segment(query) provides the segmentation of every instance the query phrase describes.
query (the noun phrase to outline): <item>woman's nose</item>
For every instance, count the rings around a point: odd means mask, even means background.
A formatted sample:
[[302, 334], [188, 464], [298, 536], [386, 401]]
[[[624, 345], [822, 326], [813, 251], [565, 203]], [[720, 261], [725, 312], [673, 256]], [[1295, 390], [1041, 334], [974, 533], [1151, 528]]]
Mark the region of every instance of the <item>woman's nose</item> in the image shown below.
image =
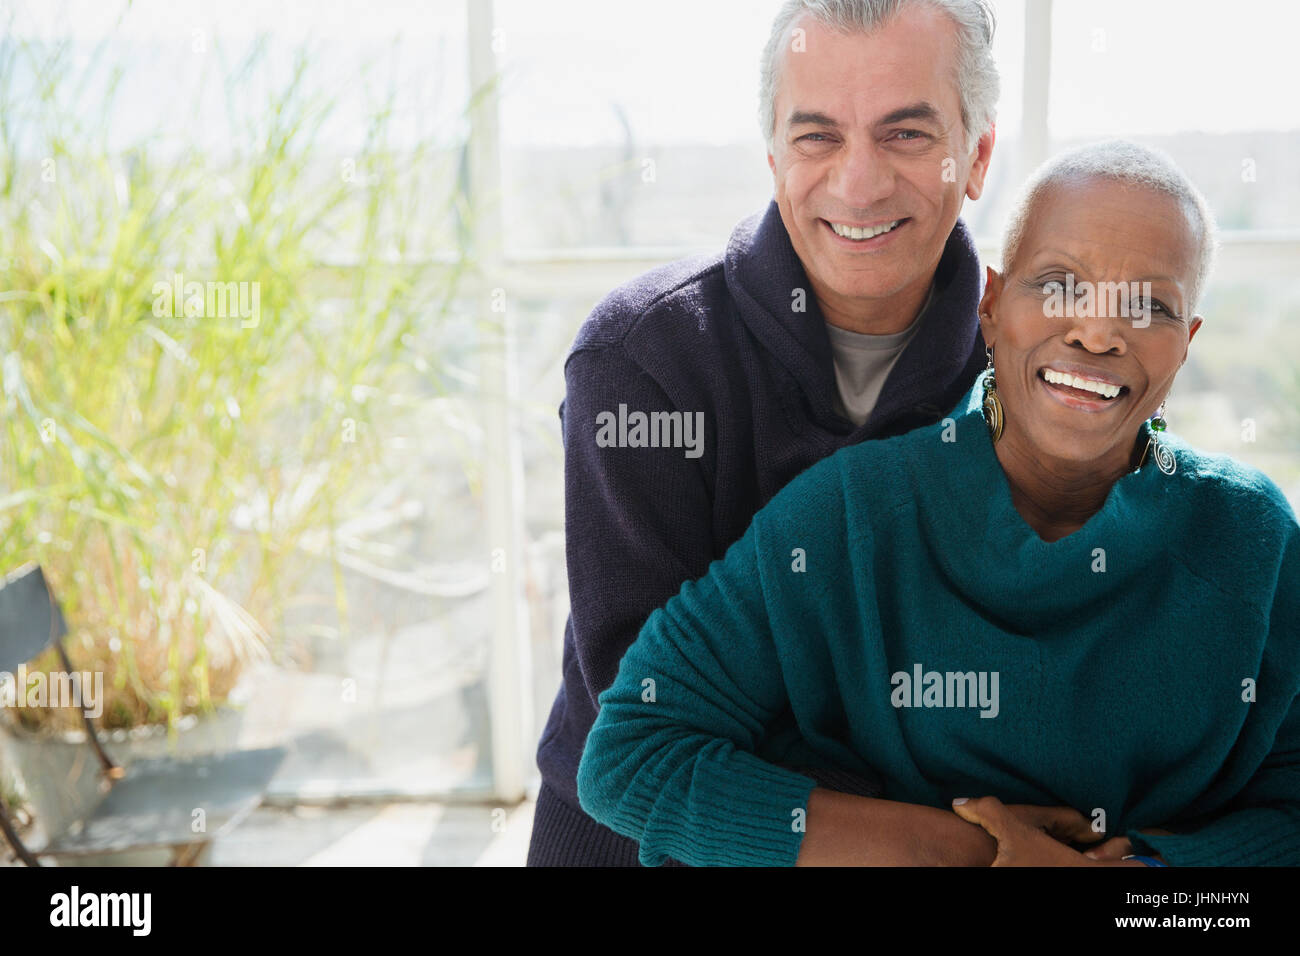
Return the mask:
[[1103, 354], [1107, 353], [1124, 354], [1128, 345], [1123, 332], [1129, 320], [1121, 316], [1098, 315], [1074, 318], [1065, 338], [1066, 344], [1078, 344], [1096, 354]]

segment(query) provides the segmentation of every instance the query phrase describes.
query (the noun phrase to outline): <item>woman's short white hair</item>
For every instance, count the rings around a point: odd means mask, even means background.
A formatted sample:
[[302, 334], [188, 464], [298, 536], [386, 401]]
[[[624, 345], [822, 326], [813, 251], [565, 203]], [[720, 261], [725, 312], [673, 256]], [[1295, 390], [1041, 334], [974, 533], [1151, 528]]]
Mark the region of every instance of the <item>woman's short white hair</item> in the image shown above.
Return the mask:
[[1081, 146], [1049, 159], [1035, 171], [1021, 189], [1012, 209], [1002, 242], [1002, 271], [1005, 276], [1014, 261], [1035, 205], [1044, 192], [1058, 185], [1070, 185], [1093, 179], [1109, 180], [1167, 195], [1181, 203], [1199, 245], [1195, 276], [1189, 292], [1187, 307], [1189, 316], [1199, 302], [1217, 250], [1217, 226], [1211, 209], [1199, 190], [1165, 152], [1124, 140], [1114, 139]]
[[775, 102], [787, 43], [786, 36], [795, 20], [806, 13], [826, 26], [844, 33], [871, 33], [906, 8], [922, 5], [938, 10], [948, 16], [957, 26], [957, 61], [954, 65], [954, 78], [959, 96], [968, 152], [993, 123], [1000, 90], [1000, 77], [991, 51], [996, 19], [988, 0], [787, 0], [774, 19], [771, 33], [762, 55], [760, 97], [760, 123], [769, 153], [773, 151], [776, 127]]

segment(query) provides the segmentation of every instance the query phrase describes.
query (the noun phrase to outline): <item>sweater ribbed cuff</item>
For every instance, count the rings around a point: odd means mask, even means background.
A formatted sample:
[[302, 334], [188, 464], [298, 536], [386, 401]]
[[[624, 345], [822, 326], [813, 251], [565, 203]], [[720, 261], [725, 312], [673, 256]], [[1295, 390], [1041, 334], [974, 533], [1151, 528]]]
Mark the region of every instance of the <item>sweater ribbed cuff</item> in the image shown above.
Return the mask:
[[1137, 854], [1157, 854], [1171, 866], [1300, 866], [1300, 812], [1293, 808], [1255, 807], [1231, 813], [1191, 833], [1167, 835], [1154, 835], [1131, 831], [1125, 833]]
[[695, 764], [684, 813], [668, 816], [668, 807], [655, 799], [665, 791], [655, 784], [626, 795], [611, 828], [630, 835], [641, 831], [639, 860], [645, 866], [658, 866], [669, 856], [695, 866], [794, 866], [805, 833], [808, 799], [817, 782], [812, 777], [768, 763], [748, 752], [736, 751], [723, 764], [707, 760]]

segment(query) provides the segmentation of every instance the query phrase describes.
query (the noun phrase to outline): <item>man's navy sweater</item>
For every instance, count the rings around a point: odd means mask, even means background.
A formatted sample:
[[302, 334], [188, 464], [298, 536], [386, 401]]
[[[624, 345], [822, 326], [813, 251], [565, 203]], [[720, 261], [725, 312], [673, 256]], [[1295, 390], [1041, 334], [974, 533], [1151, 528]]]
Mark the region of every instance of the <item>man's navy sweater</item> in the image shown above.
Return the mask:
[[[571, 607], [563, 645], [563, 679], [536, 754], [542, 775], [528, 865], [639, 865], [637, 844], [592, 819], [579, 806], [575, 777], [601, 693], [613, 683], [621, 658], [651, 614], [742, 537], [755, 513], [795, 476], [839, 448], [871, 438], [889, 437], [936, 421], [959, 401], [987, 362], [977, 317], [982, 271], [965, 223], [956, 222], [935, 274], [935, 301], [888, 377], [870, 418], [858, 429], [834, 411], [836, 382], [829, 338], [809, 282], [774, 203], [736, 227], [724, 254], [683, 260], [651, 271], [604, 297], [584, 323], [565, 363], [566, 397], [559, 408], [565, 453], [566, 550]], [[670, 426], [689, 419], [705, 426], [702, 451], [684, 447]], [[611, 447], [610, 420], [627, 421]], [[644, 413], [650, 430], [635, 430], [636, 412]]]

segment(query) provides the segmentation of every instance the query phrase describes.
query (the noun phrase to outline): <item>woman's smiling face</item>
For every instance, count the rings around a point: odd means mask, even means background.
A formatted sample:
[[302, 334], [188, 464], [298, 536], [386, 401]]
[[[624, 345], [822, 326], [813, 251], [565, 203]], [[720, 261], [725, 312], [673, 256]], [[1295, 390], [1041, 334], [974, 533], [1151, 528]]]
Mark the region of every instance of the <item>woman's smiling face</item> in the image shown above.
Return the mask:
[[1034, 203], [1024, 235], [1005, 276], [991, 269], [980, 309], [985, 340], [993, 348], [997, 387], [1006, 415], [1004, 438], [1040, 461], [1092, 462], [1102, 469], [1124, 472], [1143, 421], [1153, 415], [1167, 395], [1202, 319], [1189, 314], [1201, 246], [1181, 202], [1163, 193], [1101, 178], [1048, 186]]

